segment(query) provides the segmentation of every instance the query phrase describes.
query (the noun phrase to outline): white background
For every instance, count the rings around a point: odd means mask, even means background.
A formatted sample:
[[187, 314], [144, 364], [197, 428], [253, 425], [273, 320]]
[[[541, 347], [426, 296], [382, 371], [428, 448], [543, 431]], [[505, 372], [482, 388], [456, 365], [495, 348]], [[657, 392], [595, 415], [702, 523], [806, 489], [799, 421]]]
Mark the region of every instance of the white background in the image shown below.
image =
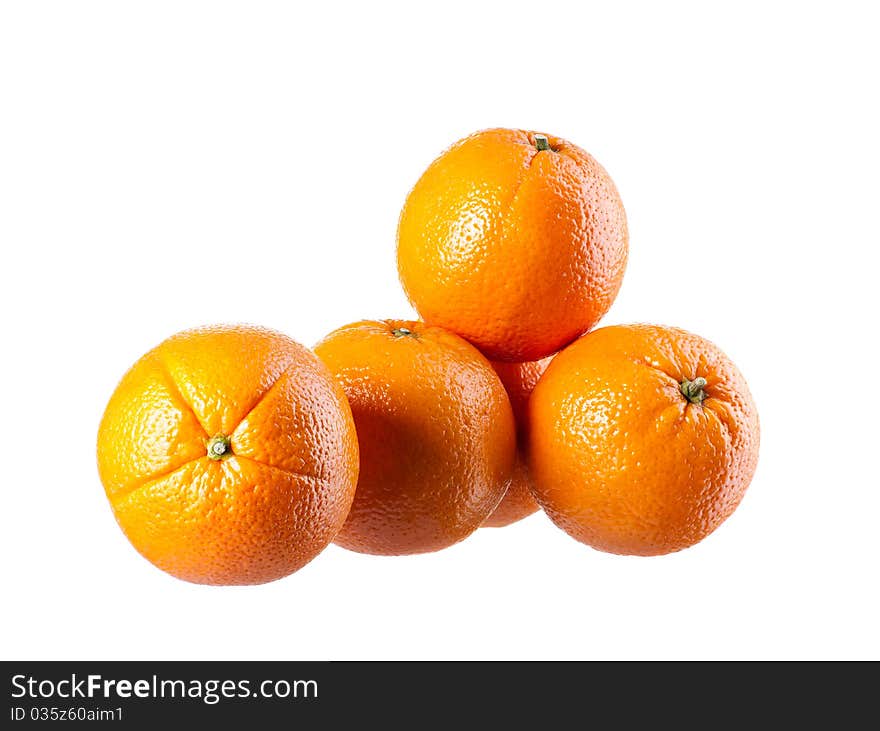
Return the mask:
[[[0, 301], [2, 305], [0, 523], [3, 562], [0, 643], [4, 658], [345, 659], [468, 658], [878, 658], [878, 524], [877, 265], [880, 180], [877, 24], [864, 3], [739, 3], [722, 10], [704, 3], [454, 3], [384, 5], [376, 3], [4, 2], [0, 14]], [[606, 556], [574, 542], [539, 514], [507, 530], [483, 530], [450, 550], [415, 558], [375, 558], [332, 547], [295, 576], [258, 588], [213, 588], [189, 585], [166, 576], [135, 554], [113, 520], [96, 473], [94, 447], [98, 418], [119, 377], [138, 356], [176, 330], [209, 322], [253, 322], [283, 330], [307, 345], [349, 320], [412, 314], [395, 278], [394, 235], [403, 197], [428, 163], [449, 143], [489, 125], [534, 128], [566, 137], [593, 153], [615, 177], [632, 227], [630, 261], [622, 291], [605, 323], [648, 321], [684, 326], [717, 342], [740, 366], [750, 383], [762, 417], [762, 453], [757, 475], [738, 513], [704, 543], [677, 555], [652, 559]]]

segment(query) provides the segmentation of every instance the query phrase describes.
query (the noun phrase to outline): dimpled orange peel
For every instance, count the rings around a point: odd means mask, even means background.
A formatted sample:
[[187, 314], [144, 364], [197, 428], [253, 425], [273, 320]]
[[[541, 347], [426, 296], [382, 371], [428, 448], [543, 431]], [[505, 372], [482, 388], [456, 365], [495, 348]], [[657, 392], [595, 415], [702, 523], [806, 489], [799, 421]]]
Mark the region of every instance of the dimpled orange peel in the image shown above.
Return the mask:
[[529, 406], [529, 456], [535, 496], [551, 519], [574, 538], [601, 551], [648, 556], [670, 553], [695, 544], [716, 529], [739, 505], [757, 467], [760, 427], [755, 405], [743, 376], [726, 355], [709, 341], [681, 329], [646, 325], [603, 327], [584, 336], [556, 356], [532, 393]]
[[422, 553], [443, 549], [467, 537], [481, 525], [501, 501], [510, 478], [516, 447], [514, 420], [504, 387], [488, 361], [471, 345], [453, 333], [416, 321], [362, 321], [335, 330], [314, 349], [342, 384], [351, 405], [360, 444], [360, 475], [352, 510], [335, 543], [357, 552], [385, 555]]
[[490, 129], [472, 135], [454, 144], [428, 167], [407, 197], [399, 220], [397, 257], [399, 276], [409, 298], [425, 322], [452, 330], [472, 342], [490, 359], [516, 362], [533, 361], [552, 354], [595, 325], [611, 305], [621, 285], [628, 253], [628, 233], [624, 208], [614, 183], [601, 165], [584, 150], [557, 136], [516, 129]]
[[275, 580], [299, 569], [330, 543], [346, 518], [354, 493], [358, 469], [358, 451], [352, 415], [342, 389], [315, 355], [283, 334], [248, 326], [222, 326], [185, 331], [170, 338], [135, 362], [113, 393], [100, 425], [98, 437], [98, 471], [119, 525], [137, 550], [162, 570], [187, 581], [206, 584], [255, 584]]

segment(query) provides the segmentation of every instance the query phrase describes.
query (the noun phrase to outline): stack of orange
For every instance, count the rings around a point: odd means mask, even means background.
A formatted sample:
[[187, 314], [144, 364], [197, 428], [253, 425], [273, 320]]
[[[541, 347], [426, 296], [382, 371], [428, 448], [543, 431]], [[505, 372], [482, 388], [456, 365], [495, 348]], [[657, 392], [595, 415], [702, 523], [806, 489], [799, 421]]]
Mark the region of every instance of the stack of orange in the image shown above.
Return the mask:
[[757, 413], [744, 379], [730, 360], [712, 343], [678, 328], [642, 325], [593, 328], [610, 307], [620, 287], [629, 251], [626, 215], [614, 182], [594, 157], [560, 137], [519, 130], [495, 129], [477, 133], [455, 144], [430, 165], [410, 193], [400, 216], [397, 251], [400, 280], [422, 320], [360, 321], [335, 330], [311, 352], [283, 335], [255, 327], [217, 327], [183, 332], [165, 341], [135, 364], [114, 392], [98, 432], [99, 471], [117, 520], [134, 546], [155, 565], [184, 580], [213, 584], [253, 584], [277, 579], [300, 568], [332, 541], [353, 551], [389, 556], [435, 551], [461, 541], [481, 526], [507, 526], [542, 508], [555, 524], [586, 545], [617, 554], [656, 555], [681, 550], [705, 538], [737, 508], [756, 468], [759, 434]]

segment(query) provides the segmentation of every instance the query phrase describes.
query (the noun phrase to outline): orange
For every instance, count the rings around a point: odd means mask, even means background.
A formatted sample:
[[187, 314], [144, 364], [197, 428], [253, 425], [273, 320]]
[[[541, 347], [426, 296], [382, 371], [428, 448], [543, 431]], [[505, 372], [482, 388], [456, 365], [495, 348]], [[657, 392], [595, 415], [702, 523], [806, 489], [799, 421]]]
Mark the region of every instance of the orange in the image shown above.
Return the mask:
[[735, 510], [750, 483], [757, 464], [759, 441], [758, 415], [745, 380], [733, 363], [711, 342], [680, 329], [645, 325], [603, 327], [581, 338], [555, 357], [532, 394], [529, 407], [530, 459], [536, 498], [554, 522], [575, 538], [595, 548], [617, 554], [656, 555], [681, 550], [705, 538]]
[[336, 543], [356, 552], [384, 555], [415, 554], [443, 549], [467, 537], [485, 521], [504, 495], [514, 461], [516, 445], [514, 419], [504, 387], [488, 362], [470, 343], [447, 331], [415, 321], [361, 321], [333, 331], [314, 350], [341, 382], [351, 405], [360, 444], [360, 474], [354, 502]]
[[284, 335], [251, 326], [205, 328], [178, 333], [145, 355], [124, 375], [105, 411], [98, 433], [98, 463], [100, 476], [119, 525], [136, 549], [156, 566], [181, 579], [201, 584], [254, 584], [275, 580], [299, 569], [329, 544], [343, 523], [353, 498], [358, 468], [357, 442], [351, 413], [341, 388], [313, 354]]
[[518, 449], [513, 473], [504, 497], [496, 509], [483, 525], [485, 527], [504, 527], [520, 520], [537, 511], [539, 507], [532, 496], [531, 477], [525, 458], [526, 445], [527, 407], [530, 395], [552, 358], [547, 358], [540, 361], [520, 363], [493, 362], [492, 366], [500, 378], [509, 396], [516, 424]]
[[627, 259], [628, 235], [624, 209], [614, 183], [599, 163], [585, 151], [561, 138], [523, 130], [493, 129], [479, 132], [456, 143], [429, 166], [408, 195], [399, 220], [397, 257], [400, 279], [411, 302], [427, 324], [445, 327], [468, 339], [492, 360], [533, 361], [552, 354], [595, 325], [610, 307], [620, 287]]

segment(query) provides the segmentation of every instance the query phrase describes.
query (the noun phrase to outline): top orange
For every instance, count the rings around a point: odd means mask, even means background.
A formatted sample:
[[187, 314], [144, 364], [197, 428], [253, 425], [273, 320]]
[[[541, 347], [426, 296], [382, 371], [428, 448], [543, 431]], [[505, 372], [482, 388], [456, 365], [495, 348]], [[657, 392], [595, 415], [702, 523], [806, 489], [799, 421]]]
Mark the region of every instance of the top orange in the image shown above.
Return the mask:
[[614, 183], [600, 164], [585, 151], [558, 137], [523, 130], [493, 129], [479, 132], [456, 143], [430, 165], [407, 197], [398, 226], [398, 265], [401, 281], [411, 302], [427, 323], [449, 329], [472, 341], [489, 359], [508, 361], [533, 361], [554, 353], [594, 326], [607, 311], [621, 286], [628, 250], [628, 233], [624, 209]]

